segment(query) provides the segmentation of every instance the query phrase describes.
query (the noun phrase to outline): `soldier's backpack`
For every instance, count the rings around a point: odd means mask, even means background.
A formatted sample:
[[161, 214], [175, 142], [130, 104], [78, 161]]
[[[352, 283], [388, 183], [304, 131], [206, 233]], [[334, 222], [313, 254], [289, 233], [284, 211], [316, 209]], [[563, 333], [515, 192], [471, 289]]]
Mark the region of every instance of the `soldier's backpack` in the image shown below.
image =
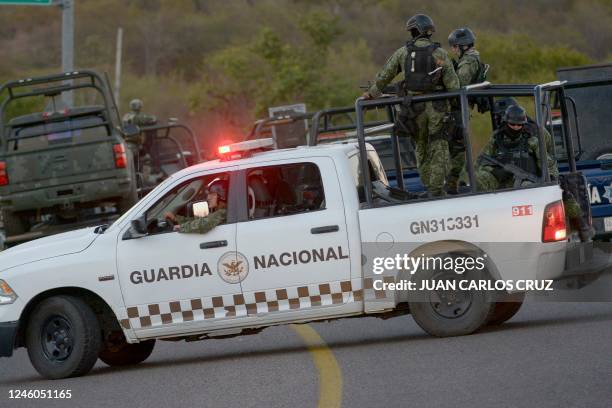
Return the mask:
[[433, 53], [436, 49], [441, 47], [439, 43], [433, 43], [425, 47], [419, 47], [414, 44], [414, 41], [411, 41], [406, 44], [407, 54], [404, 66], [404, 76], [403, 87], [405, 91], [418, 92], [431, 92], [441, 83], [441, 74], [442, 68], [437, 66]]
[[473, 79], [472, 84], [481, 83], [486, 81], [489, 69], [490, 69], [490, 65], [483, 63], [479, 58], [479, 68]]

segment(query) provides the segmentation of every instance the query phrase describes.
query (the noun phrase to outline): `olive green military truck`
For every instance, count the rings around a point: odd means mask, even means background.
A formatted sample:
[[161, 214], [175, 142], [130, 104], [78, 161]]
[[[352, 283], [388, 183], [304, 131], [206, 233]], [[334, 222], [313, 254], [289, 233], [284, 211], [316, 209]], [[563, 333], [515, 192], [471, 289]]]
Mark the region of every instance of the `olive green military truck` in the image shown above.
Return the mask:
[[107, 80], [94, 71], [78, 71], [8, 82], [0, 88], [0, 204], [7, 245], [81, 226], [99, 224], [102, 218], [111, 218], [130, 208], [137, 200], [133, 158], [126, 146], [117, 110]]

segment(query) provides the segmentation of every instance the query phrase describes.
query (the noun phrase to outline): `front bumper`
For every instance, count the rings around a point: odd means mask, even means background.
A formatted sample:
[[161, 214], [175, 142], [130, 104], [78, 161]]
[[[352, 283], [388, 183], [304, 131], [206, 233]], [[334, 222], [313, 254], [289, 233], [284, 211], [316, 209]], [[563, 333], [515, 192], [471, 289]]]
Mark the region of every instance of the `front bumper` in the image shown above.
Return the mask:
[[10, 357], [13, 355], [13, 351], [15, 347], [15, 342], [17, 334], [18, 328], [18, 322], [0, 322], [0, 357]]

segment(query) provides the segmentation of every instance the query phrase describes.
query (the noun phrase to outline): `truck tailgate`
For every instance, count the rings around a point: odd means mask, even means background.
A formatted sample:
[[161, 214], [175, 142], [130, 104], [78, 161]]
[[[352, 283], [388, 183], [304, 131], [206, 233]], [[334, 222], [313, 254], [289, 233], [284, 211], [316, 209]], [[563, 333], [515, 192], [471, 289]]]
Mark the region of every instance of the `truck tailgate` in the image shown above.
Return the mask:
[[114, 156], [112, 143], [107, 137], [106, 140], [79, 144], [57, 146], [56, 148], [40, 151], [24, 152], [6, 157], [11, 186], [22, 183], [38, 182], [47, 180], [54, 184], [54, 179], [60, 184], [62, 178], [75, 175], [87, 176], [103, 170], [109, 170], [114, 168]]

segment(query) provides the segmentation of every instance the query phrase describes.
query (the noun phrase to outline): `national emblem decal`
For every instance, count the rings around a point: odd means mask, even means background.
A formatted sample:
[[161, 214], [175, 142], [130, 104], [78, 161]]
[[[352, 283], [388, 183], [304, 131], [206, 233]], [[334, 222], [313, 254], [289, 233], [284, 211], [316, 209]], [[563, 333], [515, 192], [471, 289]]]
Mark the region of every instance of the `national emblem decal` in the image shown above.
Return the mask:
[[219, 260], [217, 270], [221, 279], [230, 284], [234, 284], [242, 282], [247, 276], [249, 272], [249, 264], [247, 258], [239, 252], [231, 251], [222, 255]]

